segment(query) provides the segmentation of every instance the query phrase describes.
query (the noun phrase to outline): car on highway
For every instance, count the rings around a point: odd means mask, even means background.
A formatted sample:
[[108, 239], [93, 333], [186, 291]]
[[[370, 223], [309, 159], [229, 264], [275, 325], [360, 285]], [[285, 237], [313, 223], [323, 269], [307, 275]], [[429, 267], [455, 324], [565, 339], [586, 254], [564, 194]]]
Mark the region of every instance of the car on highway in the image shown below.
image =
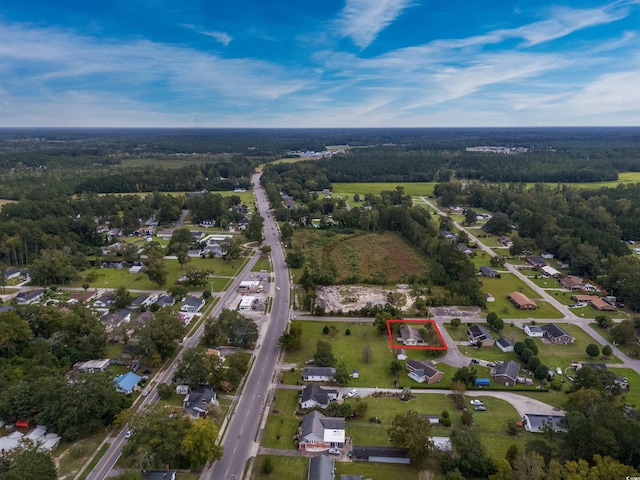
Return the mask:
[[276, 286], [276, 290], [279, 291], [282, 289], [278, 286], [277, 288]]
[[334, 448], [330, 448], [328, 452], [332, 455], [340, 455], [340, 453], [339, 449]]
[[475, 406], [474, 409], [476, 411], [486, 411], [486, 407], [481, 405], [477, 406]]
[[148, 390], [144, 390], [142, 393], [142, 396], [145, 397], [149, 394]]
[[357, 389], [353, 389], [347, 393], [347, 397], [350, 398], [352, 398], [358, 395]]
[[470, 400], [470, 405], [477, 406], [483, 406], [485, 402], [478, 400], [473, 399], [475, 400]]
[[129, 439], [131, 437], [132, 433], [132, 431], [130, 430], [128, 430], [125, 435], [125, 439]]

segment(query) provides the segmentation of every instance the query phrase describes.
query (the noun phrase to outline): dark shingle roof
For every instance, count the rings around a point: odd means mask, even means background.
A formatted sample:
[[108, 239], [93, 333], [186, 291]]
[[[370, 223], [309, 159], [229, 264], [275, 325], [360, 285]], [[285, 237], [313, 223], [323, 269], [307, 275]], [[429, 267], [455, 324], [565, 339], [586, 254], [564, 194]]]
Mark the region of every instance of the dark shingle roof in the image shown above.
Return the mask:
[[520, 364], [516, 362], [512, 361], [497, 363], [494, 369], [494, 376], [502, 375], [514, 380], [514, 382], [517, 377], [520, 369]]
[[542, 330], [550, 335], [551, 337], [556, 338], [560, 337], [564, 335], [570, 336], [563, 328], [553, 323], [549, 323], [541, 327]]
[[309, 467], [307, 478], [307, 480], [333, 480], [334, 478], [333, 472], [334, 462], [332, 458], [324, 455], [321, 455], [310, 458]]

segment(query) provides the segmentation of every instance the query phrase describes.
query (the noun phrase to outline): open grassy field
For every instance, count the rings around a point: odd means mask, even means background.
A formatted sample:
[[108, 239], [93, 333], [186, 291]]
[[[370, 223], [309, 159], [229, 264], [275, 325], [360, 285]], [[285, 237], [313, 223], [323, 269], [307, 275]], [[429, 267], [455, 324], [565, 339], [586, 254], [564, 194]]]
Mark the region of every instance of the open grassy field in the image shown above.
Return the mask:
[[412, 247], [398, 235], [390, 232], [381, 234], [360, 232], [348, 235], [328, 231], [312, 229], [295, 230], [293, 245], [302, 249], [306, 259], [314, 258], [318, 265], [332, 263], [325, 268], [335, 269], [336, 273], [337, 283], [342, 283], [348, 278], [357, 276], [359, 282], [375, 277], [384, 283], [391, 284], [399, 283], [409, 275], [422, 274], [426, 268], [426, 262], [422, 255]]
[[[634, 359], [640, 358], [640, 344], [633, 342], [622, 345], [616, 345], [615, 348], [620, 350], [621, 352]], [[607, 340], [612, 344], [613, 340], [610, 334], [609, 330], [601, 328], [597, 323], [590, 323], [591, 327], [598, 332]]]
[[[301, 321], [302, 331], [302, 348], [297, 351], [287, 353], [284, 363], [296, 363], [299, 367], [296, 372], [284, 374], [282, 378], [286, 383], [295, 383], [300, 380], [301, 370], [304, 366], [304, 361], [313, 357], [318, 339], [331, 343], [333, 353], [338, 363], [344, 362], [349, 372], [357, 368], [359, 372], [359, 378], [350, 380], [348, 386], [353, 387], [371, 387], [394, 388], [394, 378], [390, 370], [391, 361], [395, 358], [395, 351], [390, 346], [389, 341], [378, 333], [372, 324], [347, 323], [343, 322], [331, 322], [329, 318], [326, 323], [314, 321]], [[427, 352], [423, 350], [407, 350], [408, 357], [427, 361], [434, 360], [442, 356], [444, 352]], [[362, 351], [367, 344], [371, 349], [371, 357], [368, 363], [364, 361]], [[335, 333], [323, 334], [322, 329], [326, 325], [335, 327]], [[400, 373], [400, 381], [406, 383], [406, 374]], [[345, 335], [346, 329], [350, 329], [350, 335]], [[433, 388], [440, 388], [443, 384], [437, 384]], [[419, 386], [416, 382], [412, 386]]]
[[[157, 290], [158, 286], [149, 280], [145, 273], [130, 274], [127, 269], [92, 268], [81, 272], [77, 281], [71, 285], [80, 287], [85, 282], [89, 283], [90, 288], [116, 288], [123, 287], [130, 289]], [[235, 261], [227, 262], [220, 258], [193, 258], [183, 267], [175, 260], [166, 260], [167, 274], [167, 282], [165, 288], [174, 285], [176, 281], [186, 270], [193, 269], [207, 270], [212, 271], [215, 275], [228, 276], [233, 276], [242, 269], [246, 259], [242, 259]]]
[[270, 272], [271, 270], [271, 266], [270, 262], [268, 258], [260, 258], [256, 263], [252, 269], [252, 272], [259, 272], [263, 270]]
[[[419, 480], [420, 469], [410, 465], [398, 465], [379, 463], [357, 462], [336, 462], [335, 465], [336, 478], [340, 478], [339, 475], [361, 475], [368, 479], [377, 480], [395, 480], [400, 478], [404, 480]], [[438, 470], [436, 464], [429, 466], [428, 470], [433, 473], [433, 477], [427, 477], [433, 480], [439, 480], [445, 477]]]
[[[537, 294], [516, 276], [510, 273], [503, 273], [500, 278], [482, 278], [483, 285], [482, 288], [483, 292], [492, 294], [496, 301], [487, 304], [486, 310], [496, 312], [500, 317], [507, 318], [525, 318], [548, 319], [561, 318], [562, 314], [551, 305], [544, 301], [537, 300]], [[538, 306], [537, 310], [519, 310], [507, 299], [507, 295], [514, 291], [520, 291], [530, 298], [535, 300]]]
[[[254, 464], [251, 480], [272, 480], [276, 479], [299, 480], [307, 480], [307, 476], [309, 461], [309, 457], [297, 457], [268, 455], [258, 455]], [[270, 458], [274, 470], [269, 474], [263, 473], [263, 466], [266, 458]]]
[[339, 196], [346, 197], [348, 196], [352, 198], [355, 193], [362, 196], [368, 193], [379, 195], [381, 191], [389, 191], [394, 190], [398, 186], [402, 186], [407, 194], [413, 196], [429, 196], [433, 195], [433, 190], [437, 182], [374, 182], [370, 183], [333, 183], [332, 193]]
[[299, 392], [290, 390], [276, 390], [275, 399], [270, 409], [261, 442], [262, 446], [269, 448], [286, 449], [295, 450], [295, 445], [293, 439], [297, 428], [302, 419], [295, 416], [296, 408], [297, 410]]

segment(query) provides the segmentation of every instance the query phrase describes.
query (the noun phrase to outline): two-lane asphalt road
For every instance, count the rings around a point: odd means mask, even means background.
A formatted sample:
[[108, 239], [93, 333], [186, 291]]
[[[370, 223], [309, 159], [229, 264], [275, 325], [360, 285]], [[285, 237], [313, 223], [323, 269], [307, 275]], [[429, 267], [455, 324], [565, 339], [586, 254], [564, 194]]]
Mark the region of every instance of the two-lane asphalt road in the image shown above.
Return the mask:
[[[161, 383], [170, 383], [173, 377], [174, 372], [186, 349], [197, 346], [204, 333], [204, 321], [194, 333], [194, 334], [184, 339], [179, 353], [171, 364], [163, 370], [158, 373], [152, 380], [153, 387], [149, 389], [149, 394], [141, 403], [137, 410], [141, 411], [150, 404], [157, 402], [158, 396], [155, 387]], [[119, 458], [126, 441], [125, 436], [128, 426], [125, 426], [112, 441], [108, 450], [99, 461], [87, 478], [89, 480], [101, 480], [107, 477], [109, 473]], [[220, 300], [212, 310], [210, 316], [217, 317], [220, 313], [229, 303], [235, 297], [239, 284], [252, 269], [259, 258], [258, 253], [248, 261], [243, 270], [234, 280], [231, 286], [221, 296]]]
[[215, 463], [212, 468], [203, 472], [201, 479], [218, 480], [241, 480], [244, 474], [246, 462], [251, 455], [254, 442], [259, 426], [261, 414], [279, 354], [278, 339], [286, 329], [289, 318], [289, 305], [290, 285], [288, 269], [285, 263], [284, 254], [278, 235], [275, 221], [269, 211], [268, 201], [264, 190], [260, 185], [260, 174], [255, 174], [253, 180], [256, 205], [260, 213], [265, 220], [264, 225], [265, 244], [270, 246], [274, 273], [273, 300], [269, 323], [263, 338], [259, 340], [261, 346], [257, 349], [253, 367], [249, 374], [235, 412], [231, 418], [222, 442], [224, 453], [222, 459]]

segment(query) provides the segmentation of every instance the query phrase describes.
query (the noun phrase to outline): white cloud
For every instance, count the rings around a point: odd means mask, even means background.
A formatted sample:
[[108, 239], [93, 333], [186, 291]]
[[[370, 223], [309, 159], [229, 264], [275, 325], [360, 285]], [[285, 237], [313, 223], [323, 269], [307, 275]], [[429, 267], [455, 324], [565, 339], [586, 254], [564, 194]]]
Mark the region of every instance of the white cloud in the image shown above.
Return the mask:
[[355, 44], [364, 49], [372, 43], [380, 32], [393, 22], [404, 10], [410, 6], [411, 0], [348, 0], [339, 17], [337, 24], [339, 30], [342, 36], [351, 38]]
[[202, 34], [208, 36], [212, 37], [225, 46], [228, 46], [232, 39], [226, 32], [220, 32], [216, 31], [210, 32], [204, 32], [203, 30]]

